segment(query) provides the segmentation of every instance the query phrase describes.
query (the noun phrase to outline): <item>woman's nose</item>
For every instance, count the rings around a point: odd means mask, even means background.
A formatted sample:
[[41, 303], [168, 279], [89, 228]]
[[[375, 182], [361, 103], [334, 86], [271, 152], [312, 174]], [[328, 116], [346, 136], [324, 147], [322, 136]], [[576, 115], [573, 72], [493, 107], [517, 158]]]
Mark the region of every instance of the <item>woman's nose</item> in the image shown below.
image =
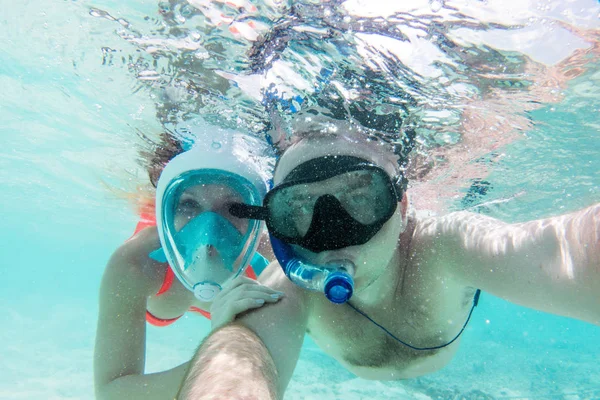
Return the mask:
[[219, 256], [219, 253], [215, 246], [211, 244], [204, 246], [206, 247], [206, 251], [209, 258], [212, 258], [216, 256]]
[[210, 244], [202, 245], [197, 246], [194, 252], [194, 259], [197, 261], [201, 261], [210, 262], [215, 260], [215, 258], [220, 258], [220, 253], [214, 245]]

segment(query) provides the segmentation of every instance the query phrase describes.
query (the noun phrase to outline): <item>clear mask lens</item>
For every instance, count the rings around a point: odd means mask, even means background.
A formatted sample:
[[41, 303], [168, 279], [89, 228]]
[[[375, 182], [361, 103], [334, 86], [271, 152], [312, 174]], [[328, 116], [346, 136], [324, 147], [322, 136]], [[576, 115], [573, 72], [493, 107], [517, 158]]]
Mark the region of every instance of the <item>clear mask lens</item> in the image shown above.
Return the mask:
[[333, 196], [350, 216], [358, 222], [365, 225], [376, 223], [389, 215], [389, 210], [395, 208], [395, 199], [393, 191], [390, 187], [390, 180], [384, 172], [372, 169], [366, 169], [347, 172], [322, 180], [292, 185], [286, 185], [278, 189], [273, 190], [269, 198], [270, 220], [280, 234], [291, 237], [304, 236], [308, 231], [312, 221], [317, 201], [324, 196]]

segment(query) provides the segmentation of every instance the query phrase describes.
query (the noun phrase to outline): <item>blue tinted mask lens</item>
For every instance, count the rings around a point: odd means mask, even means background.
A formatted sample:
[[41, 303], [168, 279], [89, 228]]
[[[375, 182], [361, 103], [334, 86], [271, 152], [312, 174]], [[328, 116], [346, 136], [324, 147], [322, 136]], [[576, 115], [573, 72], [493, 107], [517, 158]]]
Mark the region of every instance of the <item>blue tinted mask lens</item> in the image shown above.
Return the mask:
[[[184, 286], [195, 293], [197, 288], [222, 286], [226, 281], [240, 274], [250, 262], [258, 240], [260, 225], [257, 221], [240, 220], [230, 215], [227, 209], [229, 204], [240, 202], [255, 204], [260, 203], [260, 198], [255, 187], [242, 177], [219, 170], [202, 169], [184, 172], [171, 180], [160, 200], [161, 212], [157, 219], [164, 254], [174, 272]], [[152, 253], [153, 258], [160, 259], [159, 255]]]
[[198, 256], [197, 252], [200, 247], [212, 246], [218, 252], [227, 270], [233, 272], [233, 265], [242, 250], [242, 235], [229, 220], [214, 212], [204, 212], [191, 220], [178, 232], [174, 236], [175, 241], [178, 245], [185, 260], [185, 269], [189, 268]]

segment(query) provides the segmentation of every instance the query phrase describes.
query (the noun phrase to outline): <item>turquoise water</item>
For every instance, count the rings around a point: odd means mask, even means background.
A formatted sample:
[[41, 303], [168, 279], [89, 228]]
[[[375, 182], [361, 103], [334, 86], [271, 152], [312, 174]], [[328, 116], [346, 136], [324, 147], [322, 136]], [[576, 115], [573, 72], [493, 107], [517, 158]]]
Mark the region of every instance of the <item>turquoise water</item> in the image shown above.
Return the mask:
[[[144, 22], [143, 15], [156, 15], [156, 2], [62, 2], [49, 5], [42, 1], [3, 4], [0, 61], [0, 170], [3, 261], [0, 268], [0, 399], [93, 399], [92, 358], [99, 279], [110, 255], [132, 232], [137, 219], [130, 205], [108, 188], [129, 189], [145, 179], [136, 159], [141, 142], [135, 132], [159, 131], [154, 93], [136, 78], [137, 69], [119, 61], [121, 56], [135, 54], [139, 49], [119, 36], [115, 21], [91, 16], [90, 9], [99, 8], [132, 22], [136, 28], [151, 30]], [[600, 399], [599, 327], [525, 309], [484, 294], [463, 337], [460, 352], [449, 366], [432, 375], [404, 382], [373, 382], [356, 379], [307, 341], [286, 398], [477, 399]], [[486, 179], [491, 189], [467, 204], [474, 209], [509, 221], [520, 221], [570, 211], [600, 201], [600, 72], [597, 53], [589, 52], [583, 74], [560, 87], [561, 98], [526, 113], [529, 122], [517, 138], [495, 150]], [[192, 315], [165, 329], [149, 328], [148, 371], [157, 371], [187, 360], [208, 328], [207, 322]], [[555, 26], [553, 46], [538, 38], [520, 48], [551, 66], [578, 48], [590, 48], [595, 42], [561, 36]], [[544, 2], [525, 4], [538, 11], [545, 7], [581, 29], [599, 26], [597, 2], [579, 2], [561, 7]], [[468, 184], [460, 189], [461, 195], [446, 201], [446, 208], [462, 208]], [[106, 62], [102, 48], [119, 49], [112, 65]], [[248, 107], [237, 110], [241, 116], [253, 115], [256, 105], [243, 98]], [[469, 2], [454, 5], [472, 9]], [[432, 93], [415, 93], [425, 97]], [[445, 99], [460, 102], [461, 98]]]

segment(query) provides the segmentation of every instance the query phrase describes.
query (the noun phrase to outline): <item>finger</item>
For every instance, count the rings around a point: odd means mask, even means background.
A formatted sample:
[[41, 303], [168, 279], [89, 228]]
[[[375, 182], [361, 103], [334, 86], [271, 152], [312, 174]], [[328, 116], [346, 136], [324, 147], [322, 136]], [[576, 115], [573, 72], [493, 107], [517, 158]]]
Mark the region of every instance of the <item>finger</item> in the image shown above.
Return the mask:
[[239, 299], [244, 297], [243, 292], [247, 291], [251, 287], [260, 285], [255, 281], [245, 277], [238, 277], [233, 280], [225, 284], [222, 289], [217, 295], [213, 301], [213, 303], [225, 303], [231, 299]]
[[237, 314], [244, 312], [250, 309], [257, 308], [269, 303], [274, 303], [278, 301], [283, 297], [279, 294], [269, 294], [259, 291], [250, 291], [245, 293], [247, 297], [233, 299], [232, 296], [222, 299], [217, 304], [214, 301], [210, 311], [213, 317], [214, 323], [218, 325], [217, 320], [223, 323], [227, 323], [233, 321]]
[[250, 301], [255, 301], [259, 305], [266, 303], [275, 303], [285, 296], [282, 292], [270, 293], [259, 290], [236, 291], [232, 291], [227, 296], [223, 296], [219, 299], [214, 301], [211, 307], [211, 313], [223, 313], [229, 319], [234, 317], [231, 314], [232, 305], [238, 302], [247, 300]]
[[242, 313], [251, 309], [255, 309], [263, 306], [266, 302], [261, 299], [255, 299], [248, 298], [244, 299], [238, 300], [230, 304], [229, 309], [230, 314], [231, 312], [231, 318], [234, 319], [238, 314]]
[[223, 286], [223, 290], [231, 290], [241, 285], [246, 284], [258, 284], [258, 282], [243, 275], [241, 275], [228, 282]]
[[231, 299], [236, 300], [241, 299], [247, 297], [252, 297], [253, 293], [260, 294], [261, 298], [265, 296], [269, 296], [273, 298], [279, 297], [283, 297], [285, 293], [269, 288], [269, 287], [257, 284], [250, 285], [246, 284], [243, 284], [231, 290], [224, 292], [219, 293], [221, 301], [227, 301], [227, 299]]
[[246, 277], [240, 276], [225, 284], [221, 293], [225, 294], [234, 290], [246, 290], [250, 289], [253, 290], [257, 288], [260, 290], [270, 293], [282, 293], [278, 291], [270, 288], [254, 280]]
[[250, 291], [245, 291], [238, 297], [231, 296], [227, 301], [233, 302], [247, 298], [259, 300], [263, 300], [266, 302], [276, 302], [285, 296], [280, 292], [275, 293], [271, 293], [258, 290], [248, 290]]

